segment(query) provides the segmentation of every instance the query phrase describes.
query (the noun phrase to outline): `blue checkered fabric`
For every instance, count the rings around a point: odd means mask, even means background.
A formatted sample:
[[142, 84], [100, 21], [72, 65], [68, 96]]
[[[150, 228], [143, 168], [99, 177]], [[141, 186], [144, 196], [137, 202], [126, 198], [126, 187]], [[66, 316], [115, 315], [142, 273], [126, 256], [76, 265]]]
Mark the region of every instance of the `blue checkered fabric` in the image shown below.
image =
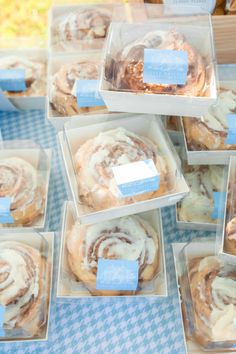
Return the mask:
[[[173, 207], [162, 210], [168, 280], [170, 297], [164, 299], [146, 298], [136, 298], [102, 299], [96, 298], [84, 299], [68, 304], [56, 303], [54, 294], [52, 298], [51, 314], [49, 330], [49, 340], [45, 342], [12, 343], [0, 344], [0, 353], [30, 354], [43, 353], [76, 353], [80, 354], [109, 353], [123, 353], [178, 354], [184, 354], [185, 350], [180, 313], [179, 310], [171, 243], [181, 241], [187, 241], [197, 236], [206, 236], [206, 232], [194, 232], [178, 231], [175, 226]], [[45, 148], [54, 148], [53, 163], [50, 186], [49, 206], [50, 230], [58, 230], [60, 226], [60, 218], [62, 206], [67, 197], [65, 188], [56, 136], [54, 128], [46, 122], [42, 111], [29, 111], [22, 113], [0, 113], [0, 126], [4, 140], [19, 139], [32, 139]], [[56, 233], [56, 253], [58, 253], [60, 241], [60, 235]]]

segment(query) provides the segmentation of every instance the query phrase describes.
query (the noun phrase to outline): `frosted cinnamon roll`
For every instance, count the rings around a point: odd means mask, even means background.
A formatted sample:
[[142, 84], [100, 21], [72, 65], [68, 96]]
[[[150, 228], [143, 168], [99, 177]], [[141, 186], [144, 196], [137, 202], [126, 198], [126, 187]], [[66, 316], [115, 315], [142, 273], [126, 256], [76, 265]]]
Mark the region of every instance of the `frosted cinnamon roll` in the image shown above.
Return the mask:
[[75, 224], [70, 232], [68, 233], [66, 241], [67, 257], [70, 269], [77, 280], [82, 281], [93, 295], [117, 295], [134, 294], [135, 291], [131, 292], [127, 291], [96, 290], [96, 281], [98, 262], [99, 258], [106, 259], [121, 259], [139, 261], [139, 287], [150, 281], [156, 276], [159, 269], [159, 251], [158, 236], [153, 228], [144, 220], [137, 216], [128, 216], [118, 219], [116, 219], [93, 225], [83, 225]]
[[[157, 145], [147, 138], [142, 136], [139, 136], [123, 128], [116, 129], [102, 132], [95, 137], [86, 141], [77, 151], [74, 157], [74, 161], [76, 170], [79, 187], [79, 194], [81, 202], [95, 210], [100, 210], [132, 203], [157, 197], [166, 193], [174, 187], [174, 176], [171, 175], [170, 168], [166, 159], [162, 154]], [[152, 159], [160, 175], [160, 185], [158, 190], [141, 194], [131, 197], [121, 198], [118, 187], [117, 187], [112, 169], [112, 167], [148, 159]]]
[[12, 92], [8, 91], [7, 94], [9, 96], [46, 96], [46, 62], [34, 59], [27, 59], [22, 57], [16, 56], [6, 56], [0, 58], [0, 69], [23, 69], [25, 72], [25, 80], [26, 90], [21, 92]]
[[224, 247], [225, 251], [233, 255], [236, 255], [236, 218], [235, 216], [227, 223], [226, 228], [224, 244]]
[[222, 185], [224, 169], [223, 166], [216, 166], [213, 165], [209, 166], [196, 166], [188, 167], [188, 171], [183, 174], [190, 188], [190, 193], [185, 197], [177, 204], [178, 216], [178, 220], [185, 222], [210, 223], [216, 223], [217, 219], [212, 219], [212, 213], [214, 209], [214, 192], [218, 192], [222, 191], [223, 187]]
[[68, 13], [57, 18], [52, 26], [52, 45], [61, 50], [70, 49], [72, 50], [86, 48], [90, 47], [95, 49], [102, 48], [103, 42], [107, 34], [108, 28], [111, 21], [112, 16], [112, 12], [109, 8], [101, 7], [92, 7], [94, 8], [76, 9]]
[[[162, 94], [171, 94], [191, 96], [204, 96], [207, 90], [208, 82], [205, 64], [203, 59], [196, 49], [189, 44], [181, 33], [172, 30], [170, 31], [154, 31], [147, 34], [142, 38], [132, 42], [114, 57], [108, 57], [105, 69], [106, 80], [111, 83], [111, 89], [118, 90], [127, 90], [129, 91]], [[187, 80], [185, 85], [174, 85], [162, 84], [144, 83], [143, 80], [144, 56], [144, 48], [149, 48], [165, 50], [187, 51], [188, 57], [188, 67]]]
[[15, 222], [12, 224], [4, 224], [1, 226], [22, 226], [31, 225], [39, 216], [43, 214], [45, 203], [45, 187], [41, 175], [32, 165], [22, 158], [14, 157], [9, 157], [11, 158], [0, 159], [0, 198], [7, 197], [11, 198], [10, 213]]
[[[222, 262], [219, 257], [213, 256], [209, 256], [201, 258], [194, 258], [188, 262], [188, 275], [190, 290], [192, 313], [193, 318], [188, 320], [193, 321], [192, 336], [204, 347], [210, 349], [212, 342], [228, 342], [226, 348], [231, 343], [235, 343], [236, 337], [236, 329], [235, 325], [236, 311], [236, 272], [234, 267]], [[188, 301], [184, 304], [187, 305]]]
[[10, 336], [20, 332], [23, 338], [40, 337], [45, 328], [49, 297], [49, 278], [50, 265], [37, 249], [20, 242], [10, 241], [0, 242], [0, 304], [5, 307], [5, 312], [3, 322], [3, 326], [6, 336]]
[[218, 96], [217, 103], [210, 107], [208, 113], [200, 119], [201, 118], [191, 118], [187, 117], [183, 119], [185, 133], [189, 150], [236, 150], [236, 144], [232, 145], [228, 144], [226, 139], [228, 134], [228, 124], [227, 115], [231, 113], [236, 113], [236, 93], [232, 91], [228, 90], [221, 90]]
[[50, 102], [52, 110], [58, 115], [67, 116], [71, 116], [88, 112], [100, 109], [104, 109], [106, 107], [79, 107], [77, 100], [76, 93], [76, 80], [88, 79], [86, 80], [98, 79], [99, 69], [99, 64], [95, 62], [89, 61], [77, 61], [79, 62], [68, 64], [62, 65], [60, 69], [56, 72], [52, 79], [50, 91]]

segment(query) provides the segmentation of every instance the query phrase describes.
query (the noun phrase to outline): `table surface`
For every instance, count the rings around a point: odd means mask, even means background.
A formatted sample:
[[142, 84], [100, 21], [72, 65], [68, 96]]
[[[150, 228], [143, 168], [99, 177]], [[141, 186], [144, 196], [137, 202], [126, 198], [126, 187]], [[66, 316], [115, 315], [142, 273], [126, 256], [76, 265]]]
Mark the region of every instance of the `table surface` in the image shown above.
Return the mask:
[[[152, 298], [101, 298], [82, 299], [66, 304], [56, 302], [55, 290], [53, 287], [48, 341], [0, 344], [0, 353], [13, 353], [17, 354], [34, 353], [77, 353], [81, 354], [100, 353], [130, 353], [146, 353], [157, 354], [161, 353], [182, 354], [186, 352], [184, 344], [182, 323], [179, 308], [171, 242], [185, 242], [195, 237], [210, 236], [211, 233], [191, 231], [180, 231], [176, 229], [174, 213], [174, 207], [162, 208], [162, 212], [169, 293], [169, 297], [160, 299]], [[19, 113], [0, 113], [0, 124], [3, 140], [20, 139], [32, 139], [45, 148], [54, 148], [54, 153], [49, 195], [50, 229], [56, 231], [55, 242], [54, 285], [57, 272], [57, 258], [60, 241], [60, 219], [63, 203], [67, 198], [62, 171], [60, 154], [58, 149], [55, 129], [45, 120], [45, 113], [41, 111], [27, 111]]]

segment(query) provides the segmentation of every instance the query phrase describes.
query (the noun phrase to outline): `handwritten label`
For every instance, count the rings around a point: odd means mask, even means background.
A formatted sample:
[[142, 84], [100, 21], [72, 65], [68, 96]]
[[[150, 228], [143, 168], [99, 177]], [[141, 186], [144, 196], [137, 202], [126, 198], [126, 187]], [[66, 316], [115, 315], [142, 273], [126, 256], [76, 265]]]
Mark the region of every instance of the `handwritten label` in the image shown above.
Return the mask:
[[214, 208], [212, 212], [211, 217], [213, 220], [218, 219], [218, 218], [223, 219], [224, 215], [225, 204], [226, 196], [226, 192], [213, 192], [214, 204]]
[[188, 65], [188, 55], [186, 51], [167, 50], [153, 49], [144, 49], [144, 61], [143, 82], [148, 83], [165, 84], [169, 84], [184, 85], [187, 79]]
[[112, 169], [116, 183], [120, 193], [119, 197], [122, 198], [136, 195], [158, 190], [160, 183], [160, 175], [157, 170], [156, 167], [151, 159], [147, 160], [139, 161], [119, 166], [112, 167]]
[[83, 107], [84, 107], [106, 106], [104, 102], [100, 96], [99, 91], [98, 93], [99, 80], [77, 80], [76, 85], [76, 93], [78, 106]]
[[5, 311], [5, 307], [0, 305], [0, 337], [6, 336], [5, 335], [3, 328], [4, 321]]
[[226, 145], [236, 145], [236, 114], [229, 114], [227, 115], [228, 129], [228, 134], [226, 139], [225, 142]]
[[26, 89], [25, 76], [25, 70], [21, 69], [0, 69], [0, 87], [3, 91], [18, 92], [25, 91]]
[[98, 264], [96, 285], [96, 289], [101, 290], [136, 290], [138, 286], [138, 274], [139, 268], [138, 261], [124, 260], [115, 260], [99, 259]]
[[10, 210], [11, 202], [11, 198], [5, 197], [0, 197], [0, 223], [3, 224], [10, 224], [14, 223], [14, 220], [11, 215]]

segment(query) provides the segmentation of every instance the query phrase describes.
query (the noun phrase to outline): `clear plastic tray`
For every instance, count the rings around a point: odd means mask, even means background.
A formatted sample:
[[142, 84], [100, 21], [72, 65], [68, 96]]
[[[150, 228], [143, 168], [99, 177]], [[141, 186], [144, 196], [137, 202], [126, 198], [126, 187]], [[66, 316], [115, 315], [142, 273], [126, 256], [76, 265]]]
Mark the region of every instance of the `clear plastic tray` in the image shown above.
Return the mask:
[[[79, 235], [82, 236], [83, 232], [89, 232], [89, 228], [99, 229], [100, 224], [95, 225], [81, 225], [76, 219], [76, 214], [73, 202], [66, 202], [64, 206], [62, 229], [62, 238], [59, 270], [58, 279], [57, 294], [58, 300], [63, 302], [70, 301], [74, 298], [97, 296], [156, 296], [167, 296], [167, 287], [166, 280], [165, 261], [163, 241], [163, 235], [161, 219], [161, 214], [159, 210], [151, 211], [142, 213], [135, 216], [128, 216], [123, 218], [123, 226], [136, 221], [137, 220], [141, 220], [151, 226], [156, 233], [154, 240], [157, 246], [157, 262], [153, 261], [152, 265], [146, 264], [146, 271], [152, 267], [152, 278], [145, 282], [140, 280], [139, 281], [138, 291], [124, 291], [120, 290], [112, 291], [97, 290], [96, 286], [97, 266], [90, 270], [90, 280], [86, 279], [87, 270], [84, 270], [83, 275], [85, 279], [79, 279], [71, 269], [69, 257], [72, 257], [68, 251], [69, 243], [74, 241], [78, 244], [73, 236], [73, 241], [71, 236], [75, 231], [79, 241]], [[122, 224], [119, 218], [111, 221], [105, 222], [107, 227], [114, 227], [114, 223], [117, 222], [117, 227], [121, 227]], [[121, 245], [118, 240], [119, 236], [117, 236], [110, 244], [111, 248], [116, 242]], [[75, 267], [79, 268], [79, 257]], [[96, 254], [95, 243], [93, 249], [93, 254]], [[99, 237], [99, 240], [103, 240], [102, 232]], [[113, 259], [123, 259], [117, 256]], [[108, 232], [107, 238], [111, 237]], [[104, 258], [109, 260], [109, 256]], [[81, 252], [78, 248], [78, 254]], [[156, 271], [153, 270], [156, 267]], [[156, 264], [154, 268], [154, 263]]]
[[218, 352], [231, 351], [235, 350], [236, 329], [234, 324], [235, 312], [235, 293], [234, 289], [236, 282], [236, 274], [235, 267], [225, 261], [215, 254], [215, 239], [204, 238], [202, 239], [197, 239], [187, 244], [183, 244], [182, 249], [175, 255], [175, 259], [182, 303], [182, 315], [184, 323], [186, 339], [194, 342], [204, 351]]
[[[47, 339], [48, 323], [50, 300], [52, 269], [53, 233], [39, 233], [33, 232], [25, 234], [12, 232], [14, 233], [8, 234], [0, 233], [0, 245], [1, 271], [5, 276], [1, 283], [1, 294], [0, 301], [1, 313], [3, 310], [3, 321], [1, 329], [0, 341], [14, 341], [43, 340]], [[8, 279], [11, 279], [11, 284], [8, 283]], [[5, 285], [7, 290], [3, 291]], [[11, 287], [11, 295], [9, 292]]]
[[[199, 14], [189, 16], [188, 13], [184, 15], [163, 11], [156, 19], [152, 20], [148, 18], [143, 23], [111, 23], [104, 51], [104, 62], [100, 84], [100, 92], [107, 106], [110, 111], [120, 111], [155, 114], [200, 116], [206, 112], [210, 105], [216, 101], [215, 57], [210, 19], [209, 15]], [[166, 72], [167, 54], [171, 56], [185, 54], [189, 57], [185, 64], [189, 67], [187, 79], [173, 81], [173, 76], [166, 78], [170, 72]], [[146, 68], [150, 70], [149, 60], [153, 61], [152, 65], [153, 75], [150, 79], [145, 74]], [[163, 65], [158, 64], [158, 60], [155, 55], [163, 52]], [[148, 49], [152, 50], [153, 55], [154, 59], [148, 59]], [[164, 74], [166, 82], [159, 80]], [[157, 70], [158, 67], [158, 78], [154, 77]], [[177, 82], [185, 82], [185, 84], [178, 84]]]
[[[100, 221], [137, 213], [168, 205], [174, 204], [190, 191], [180, 171], [179, 161], [175, 151], [165, 131], [159, 118], [151, 116], [140, 116], [120, 118], [105, 116], [100, 116], [102, 123], [80, 126], [80, 119], [73, 119], [65, 125], [65, 131], [58, 134], [70, 188], [76, 207], [78, 217], [82, 223], [96, 223]], [[112, 136], [116, 138], [120, 133], [123, 137], [131, 134], [135, 140], [134, 147], [138, 152], [139, 138], [144, 139], [141, 144], [146, 144], [146, 149], [154, 144], [156, 151], [153, 158], [157, 161], [157, 170], [160, 175], [160, 185], [157, 191], [137, 195], [132, 198], [119, 198], [117, 192], [117, 187], [113, 176], [108, 178], [109, 185], [113, 185], [112, 189], [108, 188], [104, 198], [98, 198], [99, 194], [90, 191], [90, 188], [96, 186], [97, 191], [102, 191], [104, 187], [96, 182], [91, 184], [92, 175], [80, 180], [80, 175], [76, 172], [78, 167], [75, 156], [78, 150], [83, 146], [82, 150], [88, 151], [84, 145], [90, 138], [94, 141], [89, 144], [91, 148], [93, 143], [96, 145], [100, 138], [107, 139], [107, 132], [113, 130]], [[132, 155], [127, 155], [122, 150], [126, 145], [121, 139], [121, 157], [125, 156], [124, 162], [110, 161], [107, 166], [114, 166], [121, 165], [136, 161], [149, 159], [148, 154], [132, 160]], [[85, 195], [91, 196], [92, 200], [83, 197], [84, 191], [88, 189], [89, 193]], [[95, 158], [92, 153], [87, 162], [82, 163], [88, 166], [90, 159]], [[89, 169], [83, 168], [83, 172], [90, 174]], [[103, 173], [101, 169], [101, 175], [96, 177], [97, 182]], [[112, 144], [109, 149], [113, 149]]]
[[44, 149], [30, 140], [14, 140], [10, 141], [1, 141], [0, 158], [0, 180], [1, 184], [0, 193], [0, 202], [1, 206], [0, 215], [0, 228], [11, 231], [14, 229], [25, 231], [34, 229], [41, 230], [46, 226], [48, 191], [51, 165], [52, 151], [49, 149]]

